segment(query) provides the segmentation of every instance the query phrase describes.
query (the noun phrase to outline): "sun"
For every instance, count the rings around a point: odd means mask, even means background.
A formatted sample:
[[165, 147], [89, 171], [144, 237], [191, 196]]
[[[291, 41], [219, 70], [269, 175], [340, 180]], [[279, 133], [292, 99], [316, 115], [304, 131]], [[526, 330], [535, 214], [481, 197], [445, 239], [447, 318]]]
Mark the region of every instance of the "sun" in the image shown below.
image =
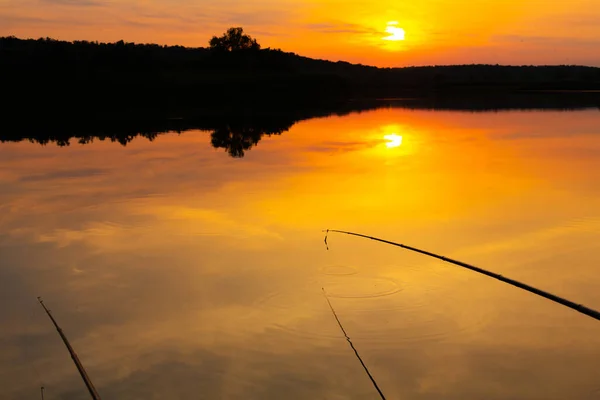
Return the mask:
[[391, 21], [387, 23], [387, 28], [386, 26], [385, 32], [389, 33], [389, 36], [382, 38], [383, 40], [396, 41], [400, 41], [405, 40], [405, 30], [397, 26], [399, 22], [395, 21]]
[[384, 139], [387, 140], [386, 146], [389, 148], [399, 147], [402, 143], [402, 136], [395, 134], [384, 135]]

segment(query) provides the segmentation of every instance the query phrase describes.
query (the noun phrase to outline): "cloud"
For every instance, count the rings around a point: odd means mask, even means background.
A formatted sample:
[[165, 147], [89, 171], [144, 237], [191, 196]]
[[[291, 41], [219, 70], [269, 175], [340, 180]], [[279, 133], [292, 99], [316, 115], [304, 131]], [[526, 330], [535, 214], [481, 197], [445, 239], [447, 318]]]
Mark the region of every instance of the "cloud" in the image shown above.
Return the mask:
[[[600, 18], [600, 12], [589, 9], [584, 12], [576, 13], [571, 12], [570, 14], [563, 13], [556, 15], [541, 17], [539, 19], [542, 24], [547, 24], [551, 26], [560, 26], [567, 27], [570, 31], [573, 27], [584, 28], [590, 28], [597, 29], [599, 28], [598, 21]], [[577, 9], [574, 6], [573, 10]], [[582, 11], [585, 8], [581, 8]]]
[[496, 35], [491, 38], [492, 42], [515, 44], [518, 43], [532, 44], [538, 46], [586, 46], [595, 47], [600, 46], [600, 39], [580, 38], [564, 36], [539, 36], [517, 35]]
[[[532, 139], [546, 140], [549, 138], [556, 138], [573, 137], [583, 135], [600, 135], [599, 131], [594, 129], [586, 132], [582, 131], [574, 132], [548, 131], [517, 131], [499, 135], [495, 135], [491, 138], [498, 140], [509, 140]], [[594, 148], [585, 148], [581, 149], [579, 148], [575, 151], [585, 153], [589, 152], [591, 154], [597, 154], [598, 150]], [[563, 147], [560, 151], [562, 152], [567, 151]], [[551, 111], [538, 111], [541, 112], [553, 112]], [[593, 109], [591, 106], [589, 109]], [[570, 110], [569, 112], [574, 112]]]
[[[57, 37], [74, 40], [82, 38], [82, 32], [93, 36], [88, 38], [100, 40], [114, 40], [114, 38], [98, 37], [98, 29], [108, 29], [112, 35], [121, 28], [127, 33], [122, 36], [126, 40], [133, 40], [147, 31], [162, 32], [160, 43], [168, 37], [170, 43], [173, 36], [180, 36], [184, 33], [188, 34], [188, 40], [196, 41], [201, 34], [208, 39], [210, 34], [216, 34], [231, 26], [244, 26], [249, 33], [257, 35], [252, 28], [260, 29], [260, 36], [276, 36], [276, 32], [289, 36], [289, 26], [295, 14], [288, 7], [268, 1], [245, 5], [235, 1], [226, 1], [224, 5], [212, 0], [203, 1], [199, 4], [179, 2], [172, 4], [161, 2], [136, 2], [129, 0], [115, 2], [99, 0], [25, 0], [4, 9], [0, 3], [0, 33], [24, 35], [17, 31], [41, 32], [37, 34], [28, 34], [33, 37], [44, 36]], [[64, 27], [79, 27], [77, 37], [64, 37]], [[180, 40], [176, 44], [189, 44]], [[158, 41], [154, 35], [150, 41]]]
[[[165, 355], [166, 360], [158, 364], [142, 367], [129, 375], [98, 388], [102, 395], [107, 398], [123, 399], [144, 398], [148, 399], [153, 398], [192, 399], [197, 397], [200, 392], [204, 398], [220, 398], [219, 394], [225, 390], [224, 383], [226, 373], [233, 361], [208, 350], [199, 350], [184, 357], [176, 353]], [[72, 393], [64, 392], [64, 398], [73, 398], [81, 391], [73, 391]], [[75, 383], [74, 388], [79, 387]]]
[[21, 182], [43, 182], [59, 180], [65, 179], [88, 178], [95, 176], [104, 175], [109, 171], [105, 169], [95, 168], [83, 168], [81, 169], [67, 170], [63, 170], [48, 172], [40, 174], [32, 175], [26, 175], [22, 176], [19, 180]]
[[[206, 398], [286, 399], [309, 399], [313, 398], [342, 399], [377, 398], [373, 388], [342, 337], [327, 341], [328, 346], [308, 344], [286, 351], [277, 352], [268, 344], [282, 341], [271, 333], [265, 333], [254, 337], [242, 348], [201, 348], [190, 351], [159, 350], [135, 356], [136, 369], [116, 378], [118, 368], [92, 371], [92, 377], [103, 376], [102, 383], [97, 385], [99, 392], [106, 397], [123, 399], [152, 398], [186, 399], [196, 398], [200, 392]], [[363, 351], [362, 355], [386, 397], [431, 400], [442, 398], [451, 400], [484, 398], [494, 400], [510, 398], [583, 398], [597, 390], [594, 374], [598, 353], [594, 350], [528, 349], [515, 346], [496, 348], [492, 345], [466, 345], [426, 343], [427, 352], [417, 347], [391, 350]], [[62, 392], [60, 398], [73, 399], [83, 394], [85, 389], [74, 375], [54, 387]], [[287, 338], [295, 347], [299, 344]]]
[[257, 38], [260, 39], [260, 37], [288, 37], [293, 36], [289, 33], [283, 32], [275, 32], [271, 31], [259, 30], [252, 29], [251, 32], [252, 36]]
[[40, 0], [41, 3], [46, 3], [55, 6], [66, 6], [87, 7], [94, 7], [105, 6], [109, 4], [105, 1], [97, 0]]
[[382, 142], [379, 141], [375, 142], [376, 141], [367, 142], [369, 141], [352, 141], [354, 142], [346, 141], [327, 141], [311, 146], [307, 147], [307, 150], [317, 152], [346, 152], [358, 150], [366, 148], [372, 147]]
[[364, 26], [359, 24], [347, 23], [316, 23], [312, 24], [307, 24], [303, 27], [313, 32], [322, 33], [345, 33], [354, 34], [377, 35], [381, 35], [381, 32], [375, 29]]
[[[515, 61], [507, 61], [498, 58], [505, 54], [511, 54], [512, 60], [516, 55], [520, 64], [563, 64], [596, 65], [600, 65], [600, 57], [596, 49], [600, 48], [600, 38], [588, 36], [584, 37], [564, 36], [504, 35], [497, 35], [490, 38], [490, 43], [506, 47], [506, 52], [496, 52], [496, 54], [490, 53], [487, 58], [496, 57], [495, 62], [506, 63], [515, 63]], [[488, 51], [488, 48], [482, 49], [484, 51]]]
[[273, 11], [267, 12], [264, 10], [259, 10], [255, 11], [251, 10], [245, 11], [229, 11], [224, 14], [221, 10], [218, 20], [223, 23], [235, 25], [238, 24], [241, 26], [252, 26], [256, 25], [262, 28], [271, 26], [280, 27], [289, 20], [290, 14], [288, 10], [275, 8]]
[[[50, 27], [64, 26], [75, 27], [86, 27], [90, 25], [86, 21], [79, 19], [67, 17], [61, 17], [57, 18], [47, 17], [20, 16], [8, 15], [0, 15], [0, 25], [2, 28], [9, 29], [18, 28], [24, 25], [29, 25], [42, 26], [47, 28]], [[31, 37], [40, 37], [45, 35], [31, 35]]]

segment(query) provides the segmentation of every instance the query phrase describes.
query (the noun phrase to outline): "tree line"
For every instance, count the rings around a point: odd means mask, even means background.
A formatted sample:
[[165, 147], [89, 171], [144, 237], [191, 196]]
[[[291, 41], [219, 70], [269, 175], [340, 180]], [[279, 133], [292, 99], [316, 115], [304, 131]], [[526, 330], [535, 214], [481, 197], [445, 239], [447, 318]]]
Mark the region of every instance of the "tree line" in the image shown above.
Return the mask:
[[261, 48], [257, 40], [245, 34], [242, 28], [231, 28], [221, 36], [211, 38], [207, 47], [193, 48], [124, 42], [106, 43], [83, 41], [68, 42], [45, 38], [38, 39], [0, 38], [0, 79], [5, 95], [13, 99], [12, 106], [18, 111], [23, 105], [40, 110], [60, 108], [80, 112], [110, 108], [117, 110], [129, 108], [200, 106], [239, 106], [250, 103], [304, 105], [316, 102], [329, 103], [348, 98], [366, 98], [411, 96], [426, 97], [436, 93], [449, 92], [457, 95], [481, 92], [485, 94], [529, 90], [565, 90], [600, 89], [600, 68], [567, 65], [551, 66], [462, 65], [396, 68], [378, 68], [364, 65], [313, 59], [277, 49]]

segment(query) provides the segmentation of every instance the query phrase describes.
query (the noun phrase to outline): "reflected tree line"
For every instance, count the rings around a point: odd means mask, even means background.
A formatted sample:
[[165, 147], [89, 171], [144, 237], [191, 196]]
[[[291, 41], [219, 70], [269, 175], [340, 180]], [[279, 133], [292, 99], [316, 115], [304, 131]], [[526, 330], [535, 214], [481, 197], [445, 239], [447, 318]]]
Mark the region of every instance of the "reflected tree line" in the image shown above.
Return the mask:
[[151, 141], [164, 134], [172, 132], [180, 133], [192, 130], [210, 131], [210, 143], [215, 148], [225, 150], [231, 157], [241, 158], [266, 136], [281, 135], [298, 122], [307, 119], [332, 115], [345, 115], [352, 112], [359, 112], [376, 108], [384, 104], [377, 102], [357, 102], [341, 105], [335, 108], [321, 108], [290, 110], [241, 110], [233, 114], [223, 111], [212, 110], [212, 114], [198, 116], [192, 113], [183, 118], [158, 118], [153, 114], [138, 116], [134, 119], [127, 115], [117, 116], [112, 119], [102, 118], [98, 119], [90, 118], [82, 120], [77, 118], [47, 119], [34, 116], [28, 119], [10, 120], [6, 119], [0, 130], [0, 142], [13, 142], [28, 141], [45, 145], [53, 143], [59, 146], [68, 146], [73, 143], [88, 144], [98, 140], [115, 142], [125, 146], [137, 138], [144, 138]]
[[[0, 133], [0, 142], [19, 142], [25, 140], [43, 145], [54, 143], [59, 146], [69, 146], [73, 143], [82, 144], [89, 144], [95, 141], [109, 141], [118, 143], [125, 146], [137, 138], [144, 138], [151, 141], [164, 134], [172, 132], [180, 133], [191, 130], [210, 131], [210, 143], [214, 148], [223, 149], [233, 158], [243, 158], [246, 152], [258, 144], [264, 136], [280, 135], [291, 128], [297, 121], [245, 121], [231, 121], [215, 127], [209, 127], [203, 124], [185, 123], [178, 121], [171, 123], [157, 123], [154, 128], [144, 128], [144, 130], [138, 130], [130, 124], [124, 131], [121, 121], [115, 121], [112, 127], [107, 123], [103, 125], [108, 133], [99, 132], [91, 133], [79, 133], [66, 131], [62, 132], [51, 132], [47, 130], [31, 131], [27, 134], [19, 135], [12, 134]], [[86, 127], [82, 126], [81, 132], [86, 132]], [[148, 123], [140, 123], [144, 126]]]
[[176, 112], [170, 111], [170, 115], [181, 115], [177, 119], [150, 109], [147, 113], [133, 115], [127, 110], [122, 114], [99, 117], [90, 115], [82, 119], [79, 115], [56, 118], [33, 113], [26, 118], [10, 118], [7, 114], [0, 123], [0, 142], [13, 142], [28, 141], [45, 145], [53, 143], [59, 146], [68, 146], [73, 143], [88, 144], [98, 140], [116, 142], [124, 146], [137, 138], [143, 138], [152, 141], [164, 133], [197, 130], [210, 132], [210, 143], [215, 148], [225, 150], [231, 157], [240, 158], [259, 143], [263, 137], [283, 134], [299, 121], [334, 115], [338, 116], [381, 108], [399, 108], [477, 112], [513, 110], [569, 110], [587, 108], [600, 108], [600, 93], [585, 92], [581, 93], [528, 93], [485, 96], [440, 96], [412, 99], [348, 101], [332, 105], [309, 108], [226, 109], [198, 110]]

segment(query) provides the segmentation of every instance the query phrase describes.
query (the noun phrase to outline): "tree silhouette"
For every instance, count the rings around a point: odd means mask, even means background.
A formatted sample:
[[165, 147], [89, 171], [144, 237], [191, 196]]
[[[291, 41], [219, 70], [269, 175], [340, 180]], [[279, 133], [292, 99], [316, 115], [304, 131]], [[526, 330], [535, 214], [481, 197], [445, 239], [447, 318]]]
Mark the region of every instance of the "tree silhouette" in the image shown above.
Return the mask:
[[227, 30], [227, 32], [220, 37], [213, 36], [209, 42], [210, 48], [214, 50], [234, 51], [239, 50], [260, 50], [260, 44], [250, 36], [243, 33], [243, 28], [239, 27], [232, 27]]
[[249, 129], [244, 127], [236, 129], [229, 126], [225, 126], [215, 130], [211, 135], [211, 143], [214, 148], [224, 148], [231, 157], [238, 158], [244, 157], [245, 151], [249, 150], [259, 142], [263, 134], [259, 130]]
[[279, 119], [275, 117], [270, 120], [256, 121], [252, 122], [248, 121], [242, 122], [231, 121], [231, 123], [225, 124], [215, 129], [211, 135], [211, 143], [213, 147], [225, 149], [230, 156], [236, 158], [240, 158], [244, 157], [246, 151], [257, 145], [263, 136], [279, 135], [288, 130], [295, 124], [296, 120], [291, 118], [287, 118]]

